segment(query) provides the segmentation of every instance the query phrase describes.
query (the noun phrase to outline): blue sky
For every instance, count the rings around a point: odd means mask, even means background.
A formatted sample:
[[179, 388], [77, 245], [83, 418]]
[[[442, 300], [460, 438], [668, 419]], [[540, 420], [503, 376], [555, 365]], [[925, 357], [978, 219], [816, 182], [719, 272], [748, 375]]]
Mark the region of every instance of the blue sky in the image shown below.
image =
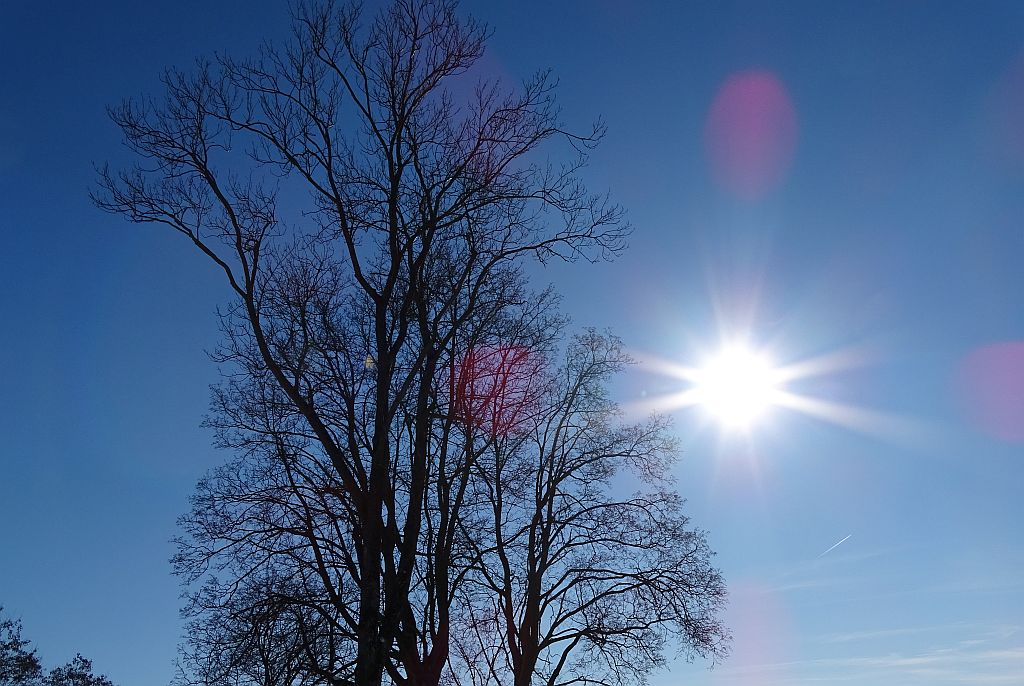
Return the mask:
[[[609, 132], [586, 174], [592, 188], [610, 188], [636, 227], [628, 254], [612, 264], [559, 266], [537, 271], [538, 281], [556, 283], [577, 326], [612, 327], [635, 353], [690, 366], [721, 339], [744, 335], [785, 364], [836, 353], [850, 364], [792, 383], [794, 392], [862, 410], [850, 427], [778, 408], [748, 434], [723, 434], [693, 407], [673, 412], [685, 454], [677, 475], [694, 522], [706, 530], [730, 587], [734, 656], [721, 666], [676, 664], [651, 680], [659, 685], [880, 684], [1024, 684], [1024, 446], [1020, 410], [1024, 299], [1024, 6], [1011, 2], [703, 3], [635, 2], [487, 3], [463, 6], [495, 27], [487, 66], [514, 79], [551, 66], [560, 78], [564, 119], [581, 127], [600, 114]], [[244, 54], [286, 29], [286, 11], [277, 2], [108, 3], [47, 8], [30, 3], [0, 9], [0, 231], [0, 352], [6, 364], [0, 388], [0, 601], [19, 616], [47, 662], [62, 662], [81, 650], [119, 684], [164, 684], [172, 674], [178, 632], [178, 587], [167, 565], [177, 516], [200, 473], [222, 460], [199, 427], [216, 371], [204, 353], [218, 341], [213, 308], [228, 298], [219, 276], [169, 231], [128, 225], [93, 209], [86, 198], [94, 161], [126, 159], [103, 108], [126, 96], [155, 91], [160, 69], [218, 49]], [[728, 83], [754, 78], [778, 90], [789, 133], [754, 193], [722, 175], [709, 118]], [[620, 382], [623, 400], [641, 402], [680, 390], [685, 382], [643, 366]]]

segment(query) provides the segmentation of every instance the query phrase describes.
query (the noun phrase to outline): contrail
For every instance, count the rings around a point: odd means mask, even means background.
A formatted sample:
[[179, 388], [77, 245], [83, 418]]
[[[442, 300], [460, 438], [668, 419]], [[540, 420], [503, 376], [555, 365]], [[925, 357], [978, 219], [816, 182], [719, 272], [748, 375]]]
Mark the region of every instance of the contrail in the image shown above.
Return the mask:
[[815, 558], [818, 559], [830, 552], [850, 538], [852, 535], [851, 533], [840, 540], [822, 553]]

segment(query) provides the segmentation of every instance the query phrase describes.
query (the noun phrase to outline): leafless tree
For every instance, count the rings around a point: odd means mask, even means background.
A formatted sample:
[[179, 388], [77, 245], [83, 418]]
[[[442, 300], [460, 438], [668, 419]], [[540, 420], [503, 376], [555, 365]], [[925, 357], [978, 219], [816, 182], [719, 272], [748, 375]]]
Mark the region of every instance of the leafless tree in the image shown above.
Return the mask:
[[[209, 682], [294, 683], [431, 685], [459, 678], [451, 648], [478, 604], [466, 600], [486, 587], [481, 569], [500, 552], [485, 541], [486, 469], [505, 443], [544, 416], [541, 389], [529, 384], [557, 348], [562, 324], [552, 292], [532, 292], [522, 271], [527, 260], [607, 259], [622, 250], [629, 229], [619, 208], [587, 190], [578, 175], [602, 133], [600, 124], [581, 136], [562, 127], [550, 76], [544, 72], [515, 88], [473, 73], [488, 34], [486, 27], [458, 15], [455, 0], [395, 0], [374, 17], [329, 1], [294, 8], [292, 38], [284, 45], [265, 45], [253, 60], [220, 56], [163, 76], [166, 97], [128, 101], [110, 113], [140, 162], [126, 170], [101, 169], [94, 200], [99, 207], [141, 223], [160, 223], [175, 229], [223, 273], [231, 299], [222, 312], [223, 341], [215, 355], [224, 372], [208, 422], [233, 458], [201, 481], [184, 525], [174, 566], [190, 587], [194, 637], [188, 650]], [[547, 660], [549, 644], [528, 659]], [[552, 165], [543, 152], [567, 161]]]
[[[479, 518], [464, 517], [462, 526], [487, 529], [469, 533], [466, 539], [479, 546], [479, 564], [461, 590], [467, 619], [455, 654], [462, 672], [472, 684], [610, 685], [641, 682], [652, 668], [663, 663], [666, 643], [673, 644], [689, 657], [722, 658], [727, 650], [728, 634], [717, 618], [725, 598], [725, 587], [702, 532], [690, 528], [668, 474], [677, 448], [660, 417], [640, 424], [623, 424], [607, 394], [608, 378], [629, 362], [616, 338], [591, 332], [576, 338], [569, 347], [564, 365], [547, 380], [543, 400], [527, 429], [492, 440], [486, 452], [474, 462], [486, 510]], [[637, 491], [630, 497], [617, 497], [632, 479]]]
[[214, 581], [193, 598], [186, 642], [182, 649], [183, 664], [175, 683], [184, 686], [233, 686], [245, 684], [264, 686], [329, 686], [334, 683], [334, 674], [345, 670], [338, 665], [351, 660], [349, 636], [338, 634], [339, 621], [327, 621], [322, 615], [323, 604], [306, 596], [303, 588], [293, 580], [276, 578], [269, 573], [260, 580], [250, 580], [230, 595], [230, 601], [225, 603], [222, 591]]
[[[94, 202], [135, 222], [164, 224], [177, 231], [223, 272], [233, 298], [224, 313], [225, 342], [218, 354], [227, 378], [215, 394], [212, 421], [223, 445], [239, 451], [235, 463], [210, 475], [199, 488], [175, 565], [189, 582], [215, 571], [222, 582], [206, 587], [229, 609], [247, 581], [280, 563], [299, 579], [319, 618], [351, 642], [350, 659], [340, 662], [332, 682], [379, 686], [385, 674], [397, 684], [437, 684], [448, 659], [451, 605], [461, 576], [460, 512], [479, 448], [463, 442], [450, 381], [477, 346], [520, 344], [542, 349], [549, 341], [547, 295], [530, 293], [520, 270], [525, 259], [601, 259], [620, 251], [627, 230], [618, 207], [587, 192], [576, 176], [602, 129], [575, 136], [560, 125], [550, 77], [542, 73], [514, 90], [468, 73], [483, 52], [487, 28], [458, 17], [452, 0], [398, 0], [366, 22], [357, 6], [326, 3], [296, 8], [290, 43], [264, 47], [257, 59], [240, 61], [224, 56], [163, 75], [166, 98], [126, 102], [111, 114], [140, 163], [130, 170], [102, 169]], [[542, 145], [561, 141], [572, 154], [570, 163], [555, 167], [537, 155]]]

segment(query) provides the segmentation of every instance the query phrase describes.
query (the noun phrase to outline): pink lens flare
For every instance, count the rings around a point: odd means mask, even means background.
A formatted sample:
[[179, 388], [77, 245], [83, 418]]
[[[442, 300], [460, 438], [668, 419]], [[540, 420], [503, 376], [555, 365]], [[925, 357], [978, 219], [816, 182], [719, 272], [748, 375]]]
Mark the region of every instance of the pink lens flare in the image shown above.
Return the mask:
[[457, 418], [488, 434], [503, 435], [519, 429], [539, 403], [543, 359], [522, 346], [485, 346], [472, 349], [464, 356], [452, 375], [452, 406]]
[[710, 107], [705, 128], [705, 143], [714, 178], [724, 188], [746, 200], [756, 200], [777, 188], [785, 178], [792, 161], [797, 138], [797, 122], [795, 110], [784, 85], [776, 75], [767, 70], [750, 70], [734, 74], [721, 86]]
[[752, 686], [782, 686], [793, 683], [790, 667], [793, 657], [793, 630], [791, 616], [781, 591], [759, 582], [747, 581], [731, 584], [729, 605], [726, 616], [726, 623], [733, 631], [732, 653], [725, 668], [729, 673], [720, 680], [714, 678], [713, 683], [741, 684]]
[[1024, 341], [1010, 341], [992, 344], [975, 349], [962, 362], [959, 372], [959, 386], [962, 401], [971, 420], [984, 432], [1008, 442], [1024, 442]]
[[1020, 170], [1024, 165], [1024, 54], [1012, 63], [995, 83], [984, 104], [985, 108], [983, 120], [984, 127], [983, 140], [987, 147], [987, 151], [993, 160], [1008, 170]]

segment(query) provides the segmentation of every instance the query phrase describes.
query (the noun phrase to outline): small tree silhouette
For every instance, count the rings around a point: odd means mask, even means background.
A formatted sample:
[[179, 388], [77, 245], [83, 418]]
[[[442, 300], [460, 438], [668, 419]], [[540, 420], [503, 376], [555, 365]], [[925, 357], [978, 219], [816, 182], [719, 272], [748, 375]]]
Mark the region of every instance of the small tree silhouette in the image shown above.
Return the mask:
[[52, 669], [45, 677], [35, 649], [28, 650], [31, 641], [21, 638], [22, 626], [20, 620], [3, 617], [3, 606], [0, 606], [0, 685], [5, 686], [114, 686], [106, 676], [93, 674], [91, 661], [78, 654], [69, 662], [62, 666]]

